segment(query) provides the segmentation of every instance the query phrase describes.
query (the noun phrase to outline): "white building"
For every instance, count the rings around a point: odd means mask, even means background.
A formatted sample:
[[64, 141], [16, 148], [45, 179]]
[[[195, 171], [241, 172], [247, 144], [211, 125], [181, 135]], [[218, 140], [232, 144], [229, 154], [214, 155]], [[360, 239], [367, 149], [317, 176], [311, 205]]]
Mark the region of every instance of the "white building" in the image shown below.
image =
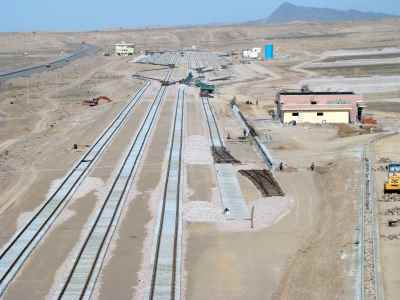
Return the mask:
[[260, 56], [262, 49], [260, 48], [253, 48], [251, 49], [247, 49], [243, 50], [242, 55], [243, 58], [258, 59]]
[[115, 49], [115, 54], [119, 56], [124, 56], [133, 55], [135, 51], [135, 45], [131, 43], [122, 42], [114, 45]]

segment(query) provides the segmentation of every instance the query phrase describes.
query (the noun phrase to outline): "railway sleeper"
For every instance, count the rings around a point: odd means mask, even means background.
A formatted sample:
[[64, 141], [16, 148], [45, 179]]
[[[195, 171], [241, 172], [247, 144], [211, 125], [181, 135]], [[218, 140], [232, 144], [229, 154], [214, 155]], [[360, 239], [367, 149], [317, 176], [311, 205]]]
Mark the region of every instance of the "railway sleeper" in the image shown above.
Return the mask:
[[265, 197], [280, 196], [284, 196], [284, 192], [277, 181], [269, 170], [264, 169], [260, 170], [239, 170], [240, 174], [248, 178], [256, 187], [261, 193]]
[[227, 163], [230, 164], [240, 164], [241, 162], [234, 157], [233, 156], [224, 146], [221, 147], [213, 146], [211, 148], [214, 161], [217, 164]]

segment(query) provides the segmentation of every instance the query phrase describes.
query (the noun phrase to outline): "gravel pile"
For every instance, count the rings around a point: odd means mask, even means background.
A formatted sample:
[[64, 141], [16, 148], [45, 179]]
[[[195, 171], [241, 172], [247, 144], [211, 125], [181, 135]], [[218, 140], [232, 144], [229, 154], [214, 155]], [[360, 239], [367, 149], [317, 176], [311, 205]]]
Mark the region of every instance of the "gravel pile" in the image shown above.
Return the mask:
[[383, 198], [378, 201], [385, 202], [395, 202], [400, 201], [400, 194], [385, 194]]
[[393, 208], [387, 209], [384, 214], [388, 216], [391, 216], [400, 215], [400, 207], [395, 207]]

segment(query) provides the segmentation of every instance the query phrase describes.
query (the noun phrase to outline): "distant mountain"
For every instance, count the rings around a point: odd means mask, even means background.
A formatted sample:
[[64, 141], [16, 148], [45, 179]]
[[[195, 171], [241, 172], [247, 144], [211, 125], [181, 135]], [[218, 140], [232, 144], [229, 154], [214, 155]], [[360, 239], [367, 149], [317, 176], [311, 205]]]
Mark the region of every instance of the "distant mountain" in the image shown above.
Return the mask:
[[299, 21], [308, 22], [325, 22], [348, 21], [377, 20], [390, 17], [396, 17], [398, 16], [388, 14], [369, 12], [363, 12], [355, 10], [346, 10], [348, 11], [325, 8], [319, 8], [300, 6], [294, 5], [288, 2], [285, 2], [279, 6], [268, 18], [256, 21], [254, 23], [286, 23]]

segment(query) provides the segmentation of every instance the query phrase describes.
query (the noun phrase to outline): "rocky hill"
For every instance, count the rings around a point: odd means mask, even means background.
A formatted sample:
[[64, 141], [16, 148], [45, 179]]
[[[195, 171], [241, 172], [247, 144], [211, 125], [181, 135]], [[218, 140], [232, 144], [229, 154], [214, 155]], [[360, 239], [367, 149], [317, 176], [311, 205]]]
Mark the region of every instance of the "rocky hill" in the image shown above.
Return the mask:
[[341, 10], [326, 8], [320, 8], [300, 6], [295, 5], [288, 2], [285, 2], [279, 6], [268, 18], [256, 21], [258, 23], [286, 23], [299, 21], [308, 22], [325, 22], [348, 21], [377, 20], [390, 17], [398, 17], [394, 15], [370, 12], [363, 12], [355, 10]]

